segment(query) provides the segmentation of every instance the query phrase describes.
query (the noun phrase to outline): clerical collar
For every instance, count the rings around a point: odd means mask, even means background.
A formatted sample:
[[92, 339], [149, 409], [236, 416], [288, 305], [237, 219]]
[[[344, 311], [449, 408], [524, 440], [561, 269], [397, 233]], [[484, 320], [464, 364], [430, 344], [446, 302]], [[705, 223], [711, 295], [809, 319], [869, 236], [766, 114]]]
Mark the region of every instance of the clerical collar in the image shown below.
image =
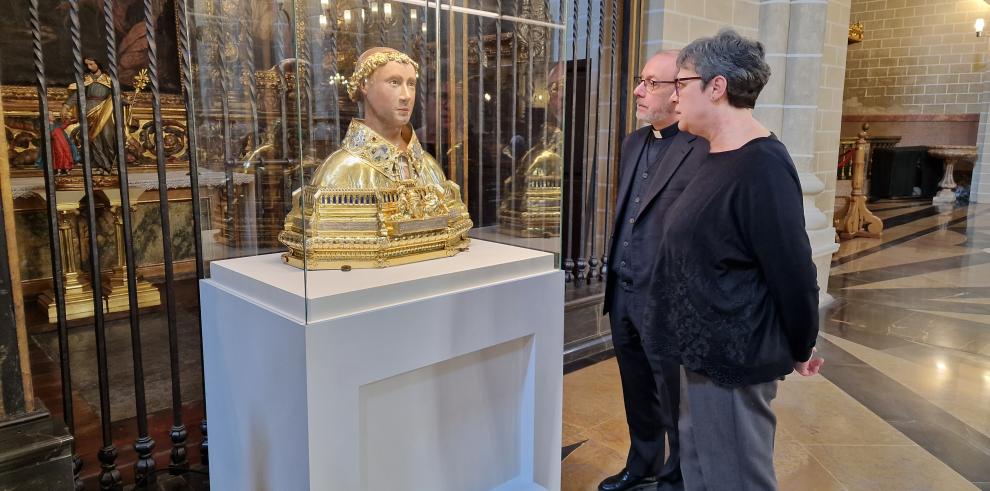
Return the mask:
[[655, 130], [657, 129], [651, 127], [654, 138], [661, 139], [669, 138], [677, 134], [679, 131], [677, 122], [674, 123], [660, 130]]

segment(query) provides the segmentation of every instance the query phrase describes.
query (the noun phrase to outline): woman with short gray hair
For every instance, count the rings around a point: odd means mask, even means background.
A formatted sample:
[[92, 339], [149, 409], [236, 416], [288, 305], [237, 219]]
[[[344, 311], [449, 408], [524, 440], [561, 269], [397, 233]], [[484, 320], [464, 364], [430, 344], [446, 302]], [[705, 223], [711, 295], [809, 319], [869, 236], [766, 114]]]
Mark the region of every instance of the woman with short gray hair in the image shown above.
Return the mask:
[[668, 213], [652, 280], [662, 293], [648, 312], [647, 345], [661, 356], [679, 361], [682, 366], [680, 418], [681, 466], [686, 490], [758, 490], [777, 489], [773, 466], [773, 445], [776, 420], [770, 404], [777, 392], [777, 381], [795, 370], [806, 377], [817, 373], [823, 361], [813, 356], [818, 330], [818, 289], [809, 240], [805, 231], [801, 189], [796, 169], [783, 144], [753, 117], [752, 109], [770, 74], [762, 44], [724, 29], [714, 37], [698, 39], [680, 51], [672, 101], [679, 116], [679, 128], [709, 140], [711, 152]]

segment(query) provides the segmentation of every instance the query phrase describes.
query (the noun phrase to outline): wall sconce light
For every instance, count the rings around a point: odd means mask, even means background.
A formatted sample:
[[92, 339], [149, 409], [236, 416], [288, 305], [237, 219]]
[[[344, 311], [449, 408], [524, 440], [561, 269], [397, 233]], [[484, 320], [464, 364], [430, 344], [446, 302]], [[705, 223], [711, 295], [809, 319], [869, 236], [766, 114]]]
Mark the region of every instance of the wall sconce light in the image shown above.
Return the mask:
[[849, 25], [848, 32], [848, 43], [849, 45], [861, 42], [864, 40], [864, 33], [865, 27], [862, 22], [857, 21], [857, 22]]
[[974, 27], [976, 34], [977, 37], [982, 37], [985, 25], [985, 22], [983, 18], [978, 18], [975, 22]]

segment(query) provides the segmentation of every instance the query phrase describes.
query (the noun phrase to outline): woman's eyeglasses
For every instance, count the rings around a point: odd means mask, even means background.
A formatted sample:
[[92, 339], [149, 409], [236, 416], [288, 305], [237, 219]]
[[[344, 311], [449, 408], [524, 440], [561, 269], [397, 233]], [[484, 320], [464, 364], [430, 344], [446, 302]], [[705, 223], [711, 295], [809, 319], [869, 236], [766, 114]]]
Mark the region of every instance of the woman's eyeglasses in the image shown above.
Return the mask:
[[703, 78], [699, 76], [692, 77], [675, 78], [673, 82], [674, 84], [675, 93], [679, 98], [679, 91], [686, 87], [687, 83], [694, 80], [700, 80]]

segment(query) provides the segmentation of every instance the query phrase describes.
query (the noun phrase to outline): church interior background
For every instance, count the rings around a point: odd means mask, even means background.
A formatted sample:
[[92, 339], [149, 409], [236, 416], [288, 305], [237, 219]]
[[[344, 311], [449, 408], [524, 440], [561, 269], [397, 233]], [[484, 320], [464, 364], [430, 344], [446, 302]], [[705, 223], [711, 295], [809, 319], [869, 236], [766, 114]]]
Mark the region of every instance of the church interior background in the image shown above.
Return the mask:
[[340, 145], [363, 109], [347, 96], [358, 56], [368, 48], [385, 45], [406, 54], [421, 67], [410, 121], [416, 137], [457, 189], [473, 225], [467, 237], [553, 253], [565, 276], [561, 489], [589, 489], [622, 467], [628, 444], [617, 373], [601, 303], [621, 137], [635, 128], [631, 83], [643, 61], [659, 49], [677, 48], [728, 25], [764, 43], [773, 74], [754, 111], [787, 146], [801, 177], [806, 222], [822, 292], [820, 349], [827, 361], [820, 378], [784, 381], [775, 408], [779, 418], [775, 463], [781, 489], [990, 489], [990, 166], [988, 39], [982, 32], [990, 7], [984, 0], [591, 0], [561, 1], [267, 0], [0, 0], [0, 200], [4, 221], [0, 241], [0, 433], [35, 435], [35, 439], [0, 438], [0, 489], [114, 489], [134, 485], [209, 489], [209, 455], [198, 281], [210, 277], [211, 261], [286, 252], [280, 237], [295, 202], [293, 194]]

